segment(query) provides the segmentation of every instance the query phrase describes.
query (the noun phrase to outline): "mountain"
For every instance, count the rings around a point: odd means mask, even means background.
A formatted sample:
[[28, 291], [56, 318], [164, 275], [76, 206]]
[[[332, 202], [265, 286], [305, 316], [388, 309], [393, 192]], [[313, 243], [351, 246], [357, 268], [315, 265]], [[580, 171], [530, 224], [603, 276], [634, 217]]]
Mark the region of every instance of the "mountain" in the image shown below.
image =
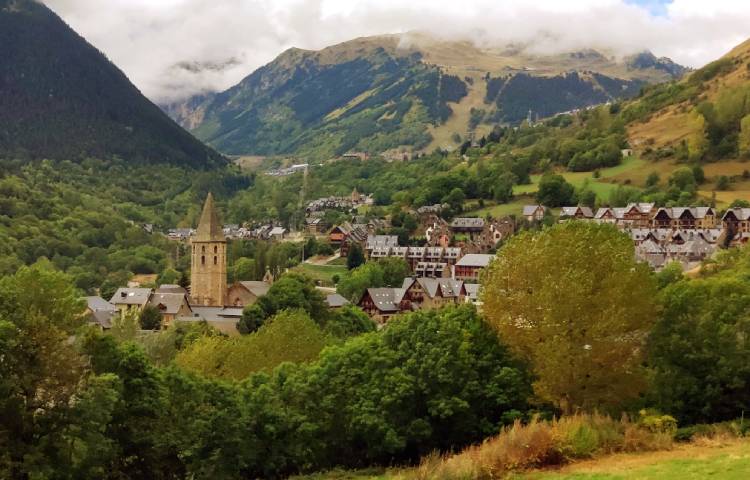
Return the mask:
[[535, 55], [530, 46], [516, 45], [500, 49], [479, 47], [468, 41], [444, 41], [418, 33], [359, 38], [317, 51], [289, 49], [226, 91], [163, 107], [174, 118], [198, 137], [225, 153], [246, 155], [297, 154], [323, 158], [350, 150], [362, 150], [374, 153], [406, 145], [416, 149], [455, 146], [469, 135], [484, 135], [497, 123], [518, 124], [530, 115], [535, 118], [637, 95], [643, 85], [670, 80], [679, 76], [686, 70], [667, 59], [657, 58], [646, 52], [622, 60], [595, 50], [552, 55]]
[[661, 158], [675, 157], [679, 160], [723, 160], [750, 156], [750, 73], [750, 39], [736, 47], [719, 59], [687, 75], [681, 81], [649, 87], [642, 96], [625, 107], [624, 115], [629, 122], [628, 133], [630, 144], [642, 152]]
[[186, 132], [139, 92], [126, 76], [99, 51], [77, 34], [46, 6], [33, 0], [0, 0], [0, 156], [26, 158], [77, 159], [85, 157], [106, 157], [117, 156], [132, 162], [165, 162], [203, 167], [224, 163], [224, 158]]

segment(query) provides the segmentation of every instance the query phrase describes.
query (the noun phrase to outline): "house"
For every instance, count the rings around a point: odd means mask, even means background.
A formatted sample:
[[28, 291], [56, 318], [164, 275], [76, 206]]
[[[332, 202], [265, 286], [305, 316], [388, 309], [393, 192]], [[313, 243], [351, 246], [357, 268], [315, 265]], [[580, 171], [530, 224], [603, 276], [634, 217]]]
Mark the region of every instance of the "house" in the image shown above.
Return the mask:
[[153, 291], [151, 288], [118, 288], [118, 289], [109, 301], [120, 313], [126, 313], [134, 310], [139, 312], [147, 305]]
[[633, 156], [633, 150], [628, 148], [624, 149], [621, 149], [621, 154], [623, 158], [628, 158]]
[[323, 233], [325, 230], [325, 224], [322, 218], [316, 217], [307, 217], [305, 220], [305, 228], [306, 232], [312, 235], [317, 235]]
[[623, 210], [618, 210], [619, 216], [617, 223], [622, 226], [629, 227], [647, 227], [651, 225], [651, 221], [654, 211], [655, 203], [642, 203], [630, 203]]
[[493, 259], [495, 255], [485, 254], [467, 254], [460, 259], [455, 265], [453, 269], [453, 278], [470, 282], [474, 282], [478, 281], [481, 271], [488, 266]]
[[465, 301], [474, 305], [479, 309], [480, 309], [483, 303], [479, 297], [480, 288], [480, 284], [472, 283], [465, 283], [464, 286], [466, 293]]
[[559, 216], [559, 221], [561, 222], [569, 220], [590, 220], [594, 218], [594, 214], [591, 208], [586, 206], [576, 206], [572, 207], [562, 207], [561, 212]]
[[154, 292], [150, 298], [148, 304], [156, 308], [160, 313], [162, 317], [162, 323], [164, 327], [171, 325], [178, 316], [188, 316], [193, 312], [188, 301], [188, 296], [184, 293], [162, 293]]
[[368, 235], [366, 240], [365, 249], [368, 258], [382, 258], [390, 256], [390, 252], [391, 248], [398, 247], [398, 236], [394, 235]]
[[414, 270], [416, 277], [437, 278], [446, 278], [450, 276], [450, 267], [447, 263], [441, 262], [418, 262]]
[[271, 285], [264, 281], [239, 281], [230, 286], [227, 293], [227, 304], [236, 307], [243, 307], [254, 304], [259, 298], [267, 293]]
[[87, 307], [86, 312], [89, 324], [98, 326], [101, 330], [107, 330], [111, 328], [112, 324], [112, 319], [118, 312], [117, 307], [98, 296], [86, 296]]
[[383, 324], [396, 314], [412, 310], [411, 302], [405, 298], [405, 290], [402, 288], [368, 288], [359, 302], [358, 305], [365, 313], [378, 323]]
[[480, 234], [484, 230], [485, 224], [485, 219], [474, 217], [458, 217], [453, 219], [450, 225], [450, 230], [455, 234], [467, 234], [471, 237]]
[[411, 302], [412, 308], [427, 309], [436, 309], [451, 304], [458, 304], [463, 303], [466, 296], [466, 292], [463, 281], [446, 278], [429, 278], [422, 277], [418, 278], [405, 278], [401, 289], [405, 290], [405, 298]]
[[360, 224], [352, 224], [347, 222], [332, 228], [328, 235], [329, 243], [340, 248], [340, 252], [341, 256], [346, 256], [351, 245], [355, 243], [359, 244], [363, 246], [365, 243], [369, 232], [365, 226]]
[[325, 300], [328, 308], [333, 309], [339, 309], [351, 303], [341, 295], [337, 293], [333, 293], [326, 295]]
[[242, 316], [242, 308], [238, 307], [208, 306], [192, 306], [192, 315], [181, 315], [176, 317], [175, 321], [180, 322], [200, 322], [204, 321], [211, 326], [223, 333], [230, 336], [238, 336], [239, 332], [237, 326]]
[[703, 229], [708, 229], [713, 228], [716, 224], [716, 215], [714, 209], [710, 207], [663, 207], [658, 209], [652, 220], [652, 227], [657, 228]]
[[541, 221], [544, 217], [548, 209], [542, 205], [527, 205], [523, 207], [522, 214], [527, 221], [532, 222], [537, 221]]
[[723, 228], [729, 232], [740, 233], [750, 232], [750, 208], [729, 208], [721, 218]]
[[282, 227], [276, 226], [277, 227], [273, 227], [269, 233], [269, 238], [272, 240], [279, 241], [283, 240], [286, 236], [287, 235], [287, 231], [286, 229]]

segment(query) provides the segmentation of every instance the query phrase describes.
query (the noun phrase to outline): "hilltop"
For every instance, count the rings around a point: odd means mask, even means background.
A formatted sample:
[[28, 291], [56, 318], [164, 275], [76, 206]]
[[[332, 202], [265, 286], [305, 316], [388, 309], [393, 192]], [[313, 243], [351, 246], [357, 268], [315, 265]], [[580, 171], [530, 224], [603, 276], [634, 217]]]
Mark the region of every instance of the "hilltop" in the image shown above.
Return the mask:
[[424, 34], [409, 33], [359, 38], [317, 51], [292, 48], [224, 92], [206, 95], [163, 107], [170, 115], [200, 138], [225, 153], [241, 155], [298, 154], [321, 158], [355, 150], [377, 153], [403, 146], [413, 149], [455, 148], [467, 138], [485, 136], [495, 124], [519, 124], [530, 115], [534, 119], [636, 95], [644, 85], [674, 79], [686, 72], [685, 68], [646, 52], [620, 59], [608, 53], [591, 50], [550, 55], [535, 55], [531, 47], [516, 45], [503, 48], [480, 47], [470, 42], [439, 40]]
[[125, 75], [100, 52], [75, 32], [42, 3], [29, 0], [0, 0], [0, 132], [0, 156], [26, 158], [77, 159], [88, 157], [120, 157], [132, 162], [147, 163], [163, 162], [200, 167], [224, 164], [224, 159], [184, 130], [141, 94]]

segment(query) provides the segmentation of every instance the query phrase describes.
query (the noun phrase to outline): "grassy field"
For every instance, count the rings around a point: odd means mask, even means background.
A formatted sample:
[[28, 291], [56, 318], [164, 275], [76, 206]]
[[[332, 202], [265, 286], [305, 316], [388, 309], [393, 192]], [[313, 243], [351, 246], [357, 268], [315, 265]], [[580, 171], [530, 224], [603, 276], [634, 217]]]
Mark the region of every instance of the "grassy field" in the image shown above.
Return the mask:
[[554, 473], [534, 473], [516, 476], [517, 480], [613, 480], [628, 479], [651, 480], [694, 480], [712, 478], [727, 480], [737, 480], [750, 478], [750, 440], [728, 442], [726, 445], [689, 445], [679, 447], [671, 451], [646, 453], [637, 455], [615, 455], [597, 460], [574, 464]]
[[342, 276], [347, 270], [346, 266], [337, 264], [330, 265], [317, 265], [305, 263], [295, 268], [311, 277], [325, 286], [333, 286], [333, 282], [332, 279], [334, 275]]
[[[742, 480], [750, 478], [750, 439], [729, 440], [725, 443], [715, 442], [679, 445], [673, 450], [633, 454], [617, 454], [593, 460], [574, 463], [556, 471], [540, 471], [517, 474], [507, 478], [515, 480], [683, 480], [696, 480], [710, 478], [725, 480]], [[299, 480], [409, 480], [413, 478], [409, 470], [399, 471], [378, 469], [363, 471], [336, 471], [292, 478]]]

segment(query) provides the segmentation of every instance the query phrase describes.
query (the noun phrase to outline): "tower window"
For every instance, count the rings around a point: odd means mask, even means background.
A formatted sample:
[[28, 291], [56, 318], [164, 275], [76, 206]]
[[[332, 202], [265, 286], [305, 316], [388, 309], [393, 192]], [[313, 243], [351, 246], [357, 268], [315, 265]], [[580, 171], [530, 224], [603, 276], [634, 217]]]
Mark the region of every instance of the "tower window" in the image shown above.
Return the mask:
[[217, 258], [218, 257], [214, 256], [214, 265], [217, 265]]
[[205, 253], [205, 246], [202, 246], [201, 253]]
[[214, 246], [214, 253], [216, 254], [218, 251], [218, 247], [216, 246]]
[[201, 256], [201, 264], [204, 265], [205, 265], [205, 256]]

